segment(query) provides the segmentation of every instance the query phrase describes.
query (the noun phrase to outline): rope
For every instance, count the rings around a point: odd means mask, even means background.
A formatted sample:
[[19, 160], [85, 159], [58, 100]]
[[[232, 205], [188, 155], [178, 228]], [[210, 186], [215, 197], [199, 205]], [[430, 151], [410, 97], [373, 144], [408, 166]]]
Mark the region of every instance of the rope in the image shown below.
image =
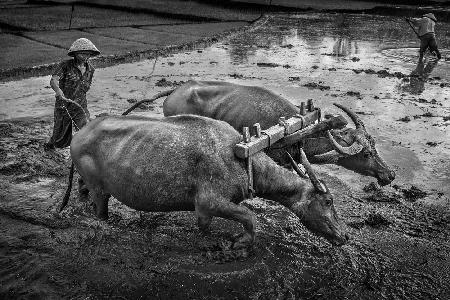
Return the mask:
[[[68, 102], [73, 104], [79, 108], [80, 108], [84, 115], [87, 123], [88, 120], [87, 115], [87, 114], [83, 107], [78, 103], [70, 99], [67, 99], [62, 101]], [[66, 106], [62, 102], [62, 106], [66, 111], [73, 124], [74, 124], [78, 131], [81, 129], [77, 126], [69, 112]]]
[[[80, 129], [75, 122], [69, 112], [65, 105], [63, 104], [62, 106], [66, 111], [68, 115], [71, 120], [72, 123], [76, 128], [78, 132]], [[84, 113], [84, 110], [83, 111]]]
[[419, 37], [419, 36], [415, 29], [412, 25], [409, 19], [406, 19], [407, 22], [413, 30], [417, 37]]

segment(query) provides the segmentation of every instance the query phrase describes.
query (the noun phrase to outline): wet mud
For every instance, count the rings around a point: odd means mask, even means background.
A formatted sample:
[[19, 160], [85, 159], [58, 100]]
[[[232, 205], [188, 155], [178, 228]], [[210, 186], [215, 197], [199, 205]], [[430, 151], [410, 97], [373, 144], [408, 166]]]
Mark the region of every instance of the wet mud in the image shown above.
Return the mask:
[[[404, 35], [402, 23], [395, 18], [340, 14], [272, 15], [247, 32], [237, 34], [206, 48], [184, 51], [168, 57], [125, 64], [97, 70], [88, 96], [91, 115], [103, 113], [119, 114], [134, 103], [193, 78], [201, 80], [225, 80], [243, 84], [264, 86], [298, 104], [310, 98], [327, 113], [339, 113], [331, 103], [338, 102], [356, 110], [376, 140], [379, 153], [397, 172], [396, 180], [388, 187], [379, 187], [372, 179], [332, 165], [314, 166], [334, 195], [336, 209], [351, 236], [351, 241], [343, 247], [332, 247], [325, 241], [309, 233], [292, 213], [273, 202], [258, 198], [242, 203], [256, 213], [257, 220], [257, 240], [251, 249], [235, 251], [231, 247], [243, 229], [232, 221], [214, 219], [210, 235], [204, 235], [198, 230], [193, 212], [144, 213], [131, 210], [112, 199], [109, 205], [111, 214], [108, 221], [95, 220], [89, 199], [78, 197], [75, 184], [68, 207], [61, 214], [56, 211], [65, 191], [69, 165], [68, 150], [44, 151], [43, 144], [51, 134], [53, 94], [48, 85], [49, 77], [39, 77], [1, 84], [0, 163], [0, 298], [57, 299], [66, 298], [87, 299], [300, 299], [448, 299], [450, 295], [450, 202], [449, 165], [450, 67], [444, 58], [419, 82], [409, 75], [422, 69], [417, 66], [417, 42], [413, 36]], [[162, 99], [132, 113], [162, 118]], [[446, 40], [440, 39], [444, 56], [448, 56]], [[440, 35], [450, 30], [441, 24]], [[435, 59], [427, 54], [425, 65]], [[408, 116], [410, 121], [398, 121]]]

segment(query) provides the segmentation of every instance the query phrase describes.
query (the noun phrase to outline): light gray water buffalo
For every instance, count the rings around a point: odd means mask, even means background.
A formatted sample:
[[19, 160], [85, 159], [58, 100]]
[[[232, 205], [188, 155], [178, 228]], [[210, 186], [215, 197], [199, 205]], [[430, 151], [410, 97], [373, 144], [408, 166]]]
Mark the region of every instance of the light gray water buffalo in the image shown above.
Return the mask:
[[[262, 130], [266, 129], [278, 123], [280, 117], [291, 117], [299, 113], [299, 108], [286, 99], [264, 88], [255, 86], [245, 86], [226, 82], [208, 81], [198, 81], [190, 80], [173, 91], [165, 100], [163, 106], [164, 116], [170, 116], [180, 114], [195, 114], [225, 121], [239, 131], [245, 126], [250, 127], [256, 123], [260, 123]], [[356, 128], [347, 128], [328, 131], [326, 136], [318, 136], [300, 141], [307, 156], [312, 163], [334, 163], [363, 175], [376, 177], [380, 185], [386, 185], [394, 180], [395, 174], [379, 155], [375, 147], [375, 142], [371, 135], [367, 132], [361, 119], [349, 109], [339, 104], [334, 104], [345, 112], [355, 124]], [[276, 149], [272, 148], [267, 151], [268, 155], [280, 164], [286, 165], [284, 147], [284, 149]], [[288, 150], [297, 162], [300, 158], [299, 147], [293, 143]]]
[[[71, 157], [78, 171], [84, 180], [90, 192], [97, 217], [105, 220], [108, 216], [108, 201], [111, 195], [124, 204], [136, 210], [153, 212], [172, 211], [195, 211], [200, 229], [206, 231], [213, 217], [220, 217], [236, 221], [243, 225], [246, 233], [234, 244], [235, 249], [253, 244], [255, 233], [255, 219], [253, 213], [245, 207], [237, 204], [249, 197], [249, 183], [245, 162], [234, 156], [234, 147], [243, 137], [227, 123], [205, 117], [192, 115], [182, 115], [160, 119], [124, 116], [99, 117], [90, 122], [73, 137], [70, 148]], [[325, 238], [334, 245], [343, 245], [348, 238], [337, 217], [333, 202], [333, 198], [325, 184], [316, 177], [304, 154], [303, 163], [311, 180], [306, 180], [282, 167], [276, 163], [263, 152], [253, 155], [252, 164], [255, 195], [278, 202], [293, 211], [308, 229]]]

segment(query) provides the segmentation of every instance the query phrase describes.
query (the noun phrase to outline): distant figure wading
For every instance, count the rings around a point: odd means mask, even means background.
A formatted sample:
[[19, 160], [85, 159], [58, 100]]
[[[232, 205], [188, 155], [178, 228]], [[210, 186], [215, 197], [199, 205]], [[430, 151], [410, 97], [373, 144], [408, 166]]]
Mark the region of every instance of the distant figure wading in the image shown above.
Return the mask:
[[422, 61], [424, 54], [429, 47], [430, 51], [436, 53], [437, 59], [441, 59], [441, 55], [438, 49], [437, 43], [435, 38], [435, 34], [434, 30], [437, 20], [433, 13], [428, 13], [424, 14], [422, 18], [406, 18], [406, 20], [418, 28], [418, 32], [416, 32], [420, 40], [420, 50], [419, 55], [420, 53], [419, 61]]
[[[53, 133], [49, 142], [44, 145], [46, 150], [51, 150], [55, 148], [64, 148], [69, 146], [72, 139], [72, 121], [75, 125], [75, 130], [78, 130], [85, 125], [90, 116], [87, 107], [86, 94], [90, 87], [95, 69], [89, 62], [89, 58], [100, 54], [100, 52], [91, 41], [85, 38], [80, 38], [73, 43], [68, 51], [68, 55], [74, 58], [60, 63], [54, 71], [50, 81], [50, 84], [55, 93], [56, 98], [54, 110], [54, 124]], [[74, 103], [75, 101], [79, 106]]]

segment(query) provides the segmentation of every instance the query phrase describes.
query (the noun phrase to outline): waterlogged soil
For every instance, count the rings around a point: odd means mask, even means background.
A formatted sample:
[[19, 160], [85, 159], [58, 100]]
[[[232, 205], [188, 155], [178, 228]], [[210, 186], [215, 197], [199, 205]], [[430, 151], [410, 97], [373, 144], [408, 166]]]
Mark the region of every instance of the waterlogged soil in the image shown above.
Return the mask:
[[[43, 144], [51, 133], [53, 96], [48, 77], [33, 78], [1, 84], [0, 93], [0, 270], [0, 298], [91, 299], [121, 298], [178, 299], [448, 299], [450, 295], [450, 172], [450, 74], [448, 39], [449, 25], [439, 23], [437, 35], [444, 58], [438, 62], [428, 53], [423, 66], [417, 64], [417, 40], [403, 21], [390, 17], [340, 14], [301, 14], [297, 15], [273, 15], [257, 22], [249, 31], [232, 35], [221, 42], [208, 47], [153, 60], [98, 69], [88, 97], [92, 117], [101, 113], [120, 114], [136, 101], [150, 98], [158, 92], [174, 88], [190, 79], [219, 80], [266, 87], [286, 97], [296, 104], [311, 99], [326, 113], [340, 113], [331, 103], [341, 103], [356, 111], [376, 140], [379, 153], [398, 175], [391, 185], [380, 188], [374, 180], [333, 165], [315, 167], [334, 195], [336, 209], [352, 238], [346, 246], [336, 248], [308, 232], [291, 212], [273, 202], [258, 198], [244, 202], [257, 216], [257, 239], [253, 248], [238, 252], [229, 248], [242, 230], [235, 222], [219, 219], [213, 221], [211, 235], [202, 235], [197, 228], [195, 217], [192, 212], [142, 213], [130, 209], [111, 199], [109, 221], [95, 220], [88, 198], [78, 198], [76, 183], [68, 206], [61, 214], [56, 211], [65, 191], [69, 165], [68, 150], [43, 152]], [[162, 117], [162, 99], [137, 109], [133, 114]]]

